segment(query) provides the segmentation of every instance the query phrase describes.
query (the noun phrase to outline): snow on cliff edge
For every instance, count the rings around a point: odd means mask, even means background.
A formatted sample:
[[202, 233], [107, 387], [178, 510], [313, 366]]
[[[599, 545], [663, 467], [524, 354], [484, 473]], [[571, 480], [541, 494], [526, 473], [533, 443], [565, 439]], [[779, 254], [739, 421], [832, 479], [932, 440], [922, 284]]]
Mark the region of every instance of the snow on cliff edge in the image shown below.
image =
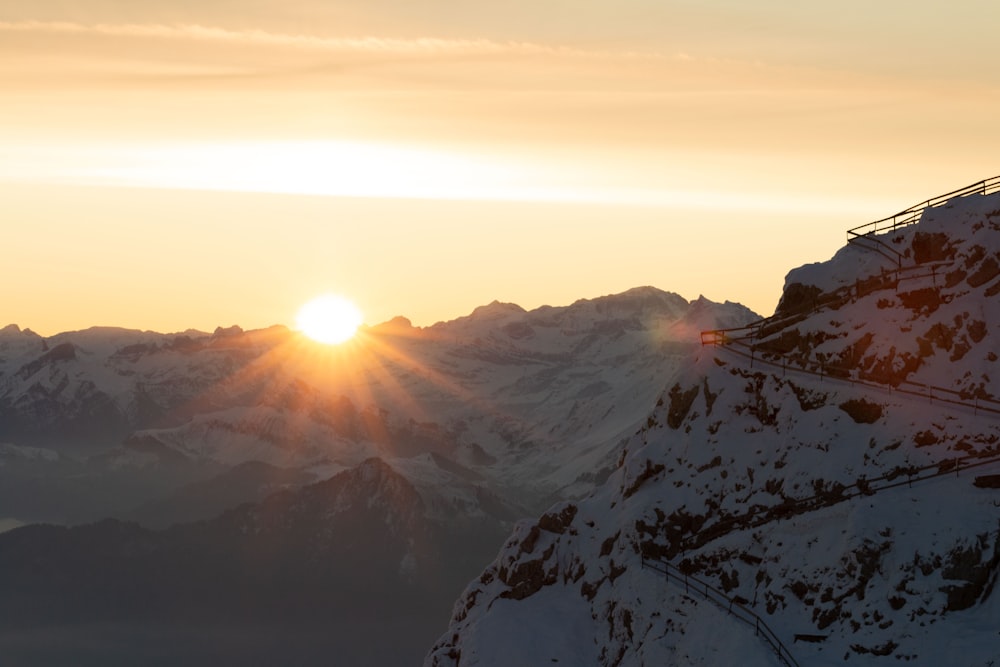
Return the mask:
[[[427, 656], [426, 666], [527, 664], [684, 665], [780, 664], [775, 650], [754, 633], [758, 622], [772, 629], [788, 664], [989, 664], [997, 658], [1000, 597], [994, 590], [1000, 567], [1000, 384], [995, 367], [1000, 347], [994, 327], [1000, 313], [1000, 194], [963, 197], [926, 211], [919, 223], [879, 238], [897, 254], [850, 245], [829, 262], [792, 271], [776, 316], [758, 327], [702, 349], [691, 364], [664, 380], [666, 390], [643, 428], [628, 441], [618, 467], [605, 484], [580, 502], [558, 504], [536, 521], [520, 523], [496, 559], [456, 602], [451, 624]], [[705, 594], [729, 606], [723, 613]], [[656, 567], [679, 575], [668, 580]]]

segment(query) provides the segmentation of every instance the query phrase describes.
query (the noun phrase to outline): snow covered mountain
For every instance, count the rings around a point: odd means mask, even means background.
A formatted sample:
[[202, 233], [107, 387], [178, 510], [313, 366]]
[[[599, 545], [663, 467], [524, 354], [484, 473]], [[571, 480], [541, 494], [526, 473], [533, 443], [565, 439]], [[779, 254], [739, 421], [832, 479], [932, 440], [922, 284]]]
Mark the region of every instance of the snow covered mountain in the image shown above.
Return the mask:
[[831, 260], [791, 271], [775, 316], [743, 328], [705, 333], [703, 346], [687, 364], [660, 377], [665, 389], [641, 428], [622, 444], [615, 470], [601, 487], [578, 501], [556, 503], [537, 520], [520, 522], [493, 563], [469, 585], [454, 607], [451, 624], [424, 661], [434, 667], [520, 664], [683, 665], [992, 664], [997, 658], [1000, 598], [994, 590], [1000, 567], [1000, 389], [996, 325], [1000, 317], [1000, 193], [990, 193], [963, 192], [915, 212], [914, 224], [904, 215], [861, 232]]
[[[419, 330], [401, 318], [363, 332], [352, 346], [328, 351], [281, 327], [247, 333], [235, 328], [173, 335], [111, 329], [93, 329], [43, 338], [13, 326], [0, 330], [0, 441], [8, 444], [0, 457], [1, 496], [10, 519], [58, 521], [91, 520], [159, 499], [189, 484], [207, 483], [234, 467], [253, 460], [321, 479], [375, 456], [405, 460], [429, 453], [482, 475], [482, 482], [538, 511], [555, 497], [570, 497], [591, 490], [596, 475], [614, 463], [614, 445], [640, 421], [660, 388], [660, 378], [693, 348], [699, 327], [740, 325], [756, 318], [739, 304], [714, 304], [702, 298], [694, 302], [651, 288], [638, 288], [622, 294], [527, 312], [512, 304], [492, 304], [454, 321]], [[98, 475], [120, 501], [95, 503], [82, 479]], [[37, 495], [18, 491], [40, 480], [54, 483], [44, 507], [30, 502]]]
[[[738, 304], [687, 300], [649, 287], [560, 307], [526, 311], [512, 304], [491, 303], [460, 319], [421, 329], [400, 318], [362, 332], [351, 345], [331, 349], [316, 345], [281, 327], [245, 332], [237, 328], [175, 334], [96, 329], [44, 338], [12, 326], [0, 331], [0, 443], [0, 520], [78, 524], [113, 516], [119, 519], [69, 528], [28, 526], [0, 535], [0, 588], [15, 592], [0, 603], [0, 650], [36, 665], [50, 643], [29, 638], [57, 634], [77, 664], [151, 657], [125, 638], [151, 634], [171, 645], [179, 660], [189, 664], [214, 637], [243, 631], [224, 624], [231, 618], [268, 626], [274, 645], [251, 653], [285, 659], [284, 651], [295, 644], [294, 664], [319, 664], [335, 649], [350, 664], [414, 664], [446, 624], [448, 609], [466, 581], [490, 560], [517, 519], [536, 514], [554, 500], [584, 496], [612, 473], [622, 441], [644, 424], [663, 382], [697, 348], [701, 328], [743, 326], [759, 317]], [[343, 631], [331, 632], [313, 623], [277, 626], [266, 610], [304, 604], [321, 618], [341, 618]], [[228, 645], [208, 653], [241, 660], [241, 647]]]

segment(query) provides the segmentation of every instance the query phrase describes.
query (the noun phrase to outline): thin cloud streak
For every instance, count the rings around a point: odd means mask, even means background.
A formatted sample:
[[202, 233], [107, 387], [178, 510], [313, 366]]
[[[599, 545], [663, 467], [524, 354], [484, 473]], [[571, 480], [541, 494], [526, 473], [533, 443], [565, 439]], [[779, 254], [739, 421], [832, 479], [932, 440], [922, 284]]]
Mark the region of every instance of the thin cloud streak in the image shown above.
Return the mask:
[[672, 57], [656, 52], [587, 50], [520, 41], [498, 41], [486, 39], [447, 39], [430, 37], [406, 39], [369, 36], [353, 38], [347, 37], [326, 37], [270, 32], [262, 30], [233, 30], [196, 24], [86, 24], [69, 22], [19, 21], [0, 21], [0, 32], [65, 34], [206, 41], [237, 44], [302, 48], [316, 50], [408, 54], [482, 54], [547, 55], [595, 58], [608, 57], [690, 61], [691, 57], [684, 53]]
[[[70, 21], [0, 21], [0, 35], [39, 36], [30, 43], [0, 45], [0, 51], [11, 50], [11, 61], [35, 62], [36, 68], [0, 66], [0, 72], [10, 81], [25, 80], [37, 86], [32, 69], [72, 87], [80, 82], [58, 74], [82, 69], [85, 62], [93, 62], [85, 73], [121, 74], [129, 62], [138, 76], [172, 74], [177, 61], [198, 63], [205, 71], [223, 76], [321, 76], [331, 73], [339, 75], [361, 65], [374, 65], [392, 73], [378, 82], [387, 86], [480, 90], [490, 88], [548, 91], [723, 92], [753, 92], [835, 90], [851, 94], [860, 90], [885, 91], [899, 86], [864, 70], [820, 69], [804, 64], [782, 64], [756, 58], [742, 59], [706, 53], [698, 55], [682, 49], [669, 54], [655, 49], [595, 48], [538, 41], [425, 37], [319, 36], [259, 29], [231, 29], [195, 23], [86, 23]], [[119, 55], [112, 59], [101, 56], [116, 47], [115, 40], [143, 40], [141, 44], [118, 43]], [[397, 68], [416, 64], [432, 68], [417, 72]], [[92, 40], [93, 51], [73, 40]], [[44, 70], [44, 63], [58, 64], [54, 71]], [[166, 69], [156, 70], [156, 63], [171, 63]], [[192, 48], [178, 48], [175, 42], [183, 42]]]

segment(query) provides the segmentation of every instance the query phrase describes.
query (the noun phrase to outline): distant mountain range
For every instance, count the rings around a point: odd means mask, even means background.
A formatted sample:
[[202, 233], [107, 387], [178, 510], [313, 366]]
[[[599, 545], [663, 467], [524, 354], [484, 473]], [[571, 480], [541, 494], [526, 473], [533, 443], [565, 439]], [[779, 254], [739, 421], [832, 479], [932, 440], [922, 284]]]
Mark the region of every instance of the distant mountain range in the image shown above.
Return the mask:
[[[667, 377], [678, 371], [697, 348], [700, 329], [741, 326], [760, 317], [738, 304], [687, 300], [646, 286], [616, 295], [530, 311], [496, 301], [463, 318], [421, 329], [400, 318], [364, 331], [345, 348], [322, 348], [283, 328], [166, 334], [99, 328], [45, 338], [9, 325], [0, 334], [0, 519], [32, 524], [0, 535], [0, 650], [22, 664], [61, 664], [70, 655], [76, 664], [131, 664], [135, 660], [215, 664], [249, 655], [304, 664], [327, 663], [332, 652], [349, 664], [415, 664], [446, 625], [449, 608], [464, 584], [490, 561], [516, 520], [535, 515], [554, 501], [580, 498], [600, 485], [618, 465], [624, 442], [644, 425]], [[249, 627], [268, 628], [244, 646], [233, 639]]]

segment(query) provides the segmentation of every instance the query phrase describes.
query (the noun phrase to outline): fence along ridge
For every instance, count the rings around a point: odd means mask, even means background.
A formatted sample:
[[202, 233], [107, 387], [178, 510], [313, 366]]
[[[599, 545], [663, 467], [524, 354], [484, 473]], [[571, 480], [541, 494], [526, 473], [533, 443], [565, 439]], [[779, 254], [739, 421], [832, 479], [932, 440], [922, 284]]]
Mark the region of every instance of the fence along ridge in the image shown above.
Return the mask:
[[[836, 364], [814, 363], [808, 368], [798, 360], [777, 352], [766, 351], [766, 356], [758, 354], [754, 339], [762, 323], [754, 323], [743, 328], [716, 330], [702, 332], [702, 345], [721, 346], [733, 353], [749, 359], [751, 368], [758, 363], [781, 369], [783, 374], [789, 372], [842, 381], [870, 388], [889, 391], [908, 396], [973, 410], [974, 414], [984, 414], [1000, 418], [1000, 401], [990, 396], [972, 395], [970, 402], [968, 394], [945, 387], [908, 380], [902, 380], [896, 385], [873, 378], [854, 377], [851, 373], [857, 369], [850, 366], [840, 366]], [[746, 335], [730, 335], [746, 331]], [[750, 352], [736, 349], [738, 347], [744, 348]]]
[[[855, 227], [847, 230], [847, 241], [878, 253], [897, 263], [895, 270], [897, 286], [900, 273], [918, 267], [902, 267], [902, 255], [895, 249], [873, 236], [879, 232], [889, 231], [918, 222], [925, 210], [945, 203], [951, 199], [972, 194], [988, 194], [1000, 189], [1000, 176], [996, 176], [922, 202], [891, 216]], [[799, 667], [797, 663], [777, 636], [757, 614], [710, 585], [684, 572], [661, 557], [650, 561], [649, 567], [663, 574], [669, 582], [671, 577], [684, 582], [686, 590], [690, 591], [689, 580], [695, 582], [701, 595], [745, 623], [754, 625], [756, 632], [774, 649], [779, 660], [790, 667]], [[855, 482], [857, 491], [849, 495], [841, 495], [836, 501], [843, 502], [851, 498], [939, 477], [952, 472], [946, 461], [901, 471], [893, 471], [877, 478]], [[802, 319], [802, 312], [778, 317], [774, 316], [756, 321], [742, 327], [701, 331], [701, 343], [728, 346], [734, 343], [750, 348], [751, 355], [733, 350], [739, 354], [750, 357], [752, 367], [754, 347], [753, 340], [765, 326], [776, 326], [781, 329], [783, 320]], [[953, 390], [904, 380], [901, 384], [924, 387], [933, 401], [933, 391], [962, 396]], [[937, 400], [998, 414], [1000, 410], [978, 406], [979, 396], [975, 405], [960, 400], [942, 399]], [[1000, 456], [991, 456], [965, 466], [971, 468], [1000, 462]], [[820, 496], [792, 500], [792, 505], [800, 507], [814, 503]], [[962, 463], [975, 457], [952, 457], [954, 474], [958, 474]], [[836, 378], [875, 387], [883, 386], [872, 381], [849, 378]], [[880, 487], [871, 488], [870, 482], [890, 482]], [[640, 549], [641, 567], [646, 567], [647, 560]], [[826, 304], [808, 310], [807, 315], [825, 308]], [[805, 368], [792, 368], [794, 372], [815, 373]], [[898, 392], [918, 396], [924, 395], [897, 388]], [[983, 397], [984, 402], [1000, 405], [1000, 401]], [[907, 481], [895, 481], [901, 474], [907, 474]], [[924, 476], [919, 473], [936, 468], [935, 472]], [[734, 612], [734, 608], [744, 613], [748, 618]], [[847, 298], [850, 298], [850, 286], [846, 286]], [[771, 353], [785, 361], [785, 355]], [[774, 362], [761, 359], [765, 363], [776, 366]], [[895, 256], [885, 253], [883, 247], [892, 252]], [[876, 247], [865, 244], [874, 241]], [[892, 385], [884, 382], [892, 392]], [[739, 518], [746, 519], [755, 513]], [[840, 287], [834, 294], [844, 289]]]
[[[740, 620], [755, 627], [756, 634], [764, 639], [776, 652], [778, 658], [789, 667], [799, 667], [797, 663], [783, 643], [760, 616], [740, 602], [670, 562], [662, 556], [648, 558], [640, 547], [641, 566], [650, 568], [663, 574], [669, 582], [671, 575], [678, 581], [684, 583], [686, 592], [695, 590], [707, 600], [715, 604]], [[1000, 462], [1000, 454], [967, 465], [963, 469], [960, 463], [972, 457], [957, 457], [932, 464], [898, 472], [894, 471], [870, 480], [859, 479], [855, 486], [857, 491], [848, 495], [841, 493], [833, 502], [811, 507], [822, 495], [792, 500], [792, 507], [805, 506], [804, 513], [813, 509], [819, 509], [844, 502], [860, 496], [872, 496], [879, 492], [952, 474], [958, 475], [960, 470], [980, 467]], [[752, 524], [751, 528], [788, 517], [767, 518], [764, 522]], [[713, 540], [709, 539], [701, 544], [689, 545], [691, 548], [699, 548]], [[936, 471], [925, 476], [919, 473], [932, 469]], [[735, 518], [725, 523], [734, 525], [739, 521]], [[871, 483], [879, 481], [889, 482], [880, 486]], [[894, 481], [905, 474], [908, 479], [901, 481]], [[692, 587], [689, 582], [697, 585]]]
[[988, 194], [995, 191], [1000, 190], [1000, 176], [994, 176], [947, 193], [935, 197], [910, 207], [894, 215], [861, 225], [847, 230], [848, 242], [852, 237], [869, 236], [884, 231], [890, 231], [900, 227], [918, 222], [923, 212], [928, 209], [941, 205], [954, 198], [975, 194]]
[[921, 219], [923, 212], [930, 208], [941, 205], [954, 198], [975, 194], [986, 194], [1000, 188], [1000, 175], [964, 187], [917, 204], [894, 215], [847, 230], [847, 242], [878, 253], [895, 263], [898, 268], [902, 268], [903, 254], [876, 236], [880, 232], [891, 231], [917, 222]]
[[743, 514], [729, 514], [712, 523], [701, 526], [698, 531], [685, 538], [678, 539], [673, 554], [683, 554], [702, 547], [735, 529], [752, 529], [779, 520], [816, 511], [861, 497], [873, 496], [880, 492], [951, 475], [958, 477], [961, 472], [1000, 464], [1000, 451], [994, 449], [982, 453], [948, 457], [922, 465], [898, 465], [876, 477], [858, 476], [853, 482], [847, 483], [831, 479], [829, 488], [818, 490], [812, 496], [796, 497], [781, 495], [781, 501], [773, 505], [751, 505]]
[[[931, 277], [936, 280], [938, 268], [953, 265], [953, 262], [929, 262], [918, 265], [883, 269], [881, 274], [872, 276], [864, 281], [856, 279], [854, 284], [843, 285], [829, 292], [822, 293], [814, 299], [814, 305], [809, 308], [785, 314], [777, 314], [737, 327], [701, 331], [702, 344], [717, 343], [712, 337], [723, 337], [740, 332], [748, 332], [741, 338], [760, 337], [758, 333], [766, 327], [781, 329], [785, 326], [829, 307], [842, 305], [848, 302], [852, 297], [857, 298], [879, 291], [897, 289], [900, 281]], [[914, 275], [903, 275], [918, 270], [930, 270], [930, 273]], [[870, 285], [871, 281], [877, 281], [874, 287]]]
[[[855, 368], [848, 366], [840, 366], [833, 364], [813, 364], [811, 368], [785, 363], [792, 359], [786, 355], [768, 351], [767, 354], [781, 359], [781, 364], [770, 358], [757, 355], [756, 347], [739, 338], [725, 340], [721, 345], [734, 354], [750, 359], [752, 368], [754, 363], [763, 363], [786, 372], [792, 372], [830, 380], [847, 382], [869, 388], [882, 390], [886, 389], [890, 392], [962, 407], [973, 410], [976, 415], [982, 412], [1000, 417], [1000, 400], [987, 396], [972, 394], [970, 402], [968, 394], [952, 389], [903, 379], [896, 385], [871, 378], [853, 377], [850, 373]], [[735, 345], [748, 349], [749, 353], [735, 349]], [[904, 388], [913, 387], [924, 391]]]
[[726, 594], [694, 576], [690, 576], [677, 567], [662, 559], [648, 560], [640, 551], [641, 565], [642, 569], [648, 567], [664, 575], [669, 582], [671, 577], [684, 584], [688, 594], [693, 589], [703, 597], [739, 620], [754, 627], [756, 635], [761, 637], [771, 646], [779, 660], [788, 667], [799, 667], [797, 662], [780, 639], [759, 615]]
[[[860, 241], [872, 241], [886, 247], [900, 257], [897, 267], [884, 272], [882, 276], [895, 274], [895, 282], [883, 284], [865, 293], [870, 293], [879, 289], [898, 288], [902, 273], [919, 269], [922, 265], [901, 267], [901, 254], [873, 236], [878, 232], [887, 231], [918, 222], [925, 209], [941, 205], [955, 198], [975, 194], [987, 194], [1000, 190], [1000, 176], [994, 176], [922, 202], [891, 216], [855, 227], [847, 231], [848, 243]], [[701, 331], [701, 345], [728, 346], [735, 343], [749, 348], [751, 352], [749, 356], [752, 364], [755, 359], [756, 348], [753, 341], [762, 337], [761, 332], [765, 327], [772, 328], [774, 333], [797, 321], [828, 307], [833, 303], [849, 300], [853, 289], [858, 297], [862, 296], [860, 285], [857, 280], [855, 285], [842, 286], [827, 294], [825, 300], [802, 312], [769, 316], [741, 327]], [[1000, 406], [1000, 401], [989, 397], [974, 396], [975, 402], [969, 402], [962, 393], [943, 387], [904, 380], [900, 384], [921, 387], [927, 390], [926, 394], [894, 388], [900, 393], [932, 398], [934, 393], [958, 396], [960, 400], [938, 398], [939, 401], [999, 415], [1000, 411], [979, 404], [982, 402]], [[823, 364], [823, 369], [818, 373], [805, 367], [795, 368], [782, 363], [781, 368], [824, 377], [823, 370], [854, 370], [850, 368]], [[892, 390], [893, 384], [878, 382], [875, 378], [857, 379], [848, 376], [841, 379], [876, 387], [888, 386]], [[891, 260], [897, 261], [878, 248], [860, 243], [856, 243], [862, 247], [879, 253]], [[783, 360], [788, 358], [781, 353], [767, 352]], [[933, 265], [931, 276], [936, 275], [937, 265]], [[779, 365], [760, 358], [761, 362]]]

